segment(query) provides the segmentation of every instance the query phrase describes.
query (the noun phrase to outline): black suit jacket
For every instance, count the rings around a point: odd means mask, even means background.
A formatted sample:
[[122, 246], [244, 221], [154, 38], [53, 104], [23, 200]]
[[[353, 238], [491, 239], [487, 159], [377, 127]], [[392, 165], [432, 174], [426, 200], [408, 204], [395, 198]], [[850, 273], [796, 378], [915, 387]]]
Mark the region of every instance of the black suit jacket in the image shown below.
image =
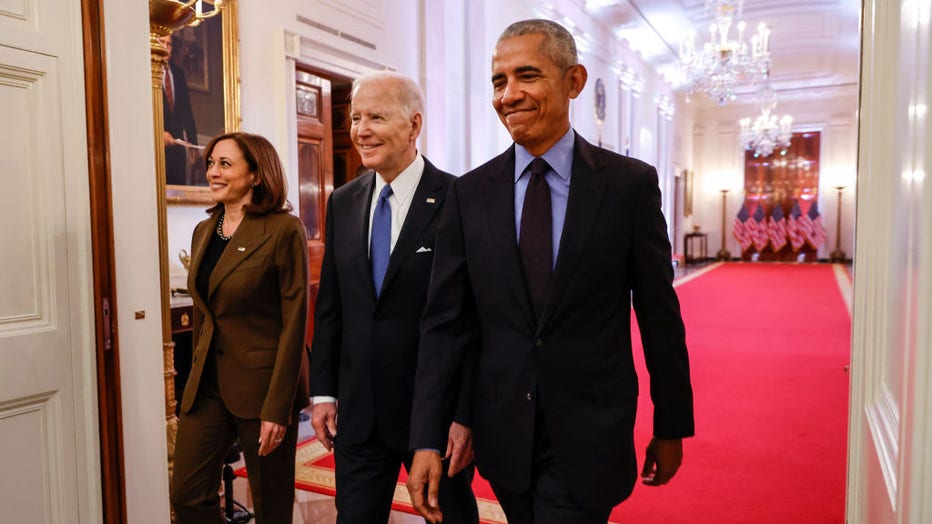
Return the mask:
[[[411, 405], [419, 339], [419, 322], [425, 301], [432, 263], [437, 219], [453, 176], [437, 169], [425, 159], [425, 168], [414, 194], [399, 237], [391, 254], [381, 293], [377, 300], [372, 280], [368, 252], [369, 216], [375, 173], [371, 171], [332, 192], [327, 209], [325, 248], [316, 305], [311, 364], [311, 394], [331, 396], [338, 398], [338, 438], [349, 444], [361, 444], [375, 430], [385, 445], [400, 452], [407, 451]], [[467, 423], [468, 409], [464, 408], [460, 422]], [[433, 421], [440, 427], [450, 419]]]
[[629, 496], [638, 472], [632, 438], [638, 391], [631, 344], [631, 307], [633, 299], [651, 378], [655, 436], [671, 438], [693, 435], [692, 396], [683, 324], [672, 282], [671, 252], [661, 208], [656, 170], [645, 163], [592, 146], [576, 134], [571, 180], [563, 233], [549, 293], [539, 321], [535, 320], [524, 282], [516, 240], [514, 206], [514, 147], [454, 182], [439, 225], [432, 280], [424, 316], [413, 413], [411, 448], [435, 448], [446, 440], [433, 421], [450, 410], [454, 399], [448, 386], [463, 365], [476, 361], [472, 419], [477, 466], [484, 477], [516, 492], [527, 490], [530, 481], [536, 408], [542, 411], [564, 481], [581, 505], [602, 511]]
[[[180, 67], [170, 63], [173, 81], [174, 109], [170, 106], [163, 88], [164, 130], [169, 132], [175, 138], [180, 138], [192, 144], [197, 144], [198, 138], [190, 99], [188, 86], [184, 72]], [[187, 159], [186, 148], [179, 145], [165, 146], [166, 170], [166, 179], [168, 184], [186, 184], [185, 171]]]

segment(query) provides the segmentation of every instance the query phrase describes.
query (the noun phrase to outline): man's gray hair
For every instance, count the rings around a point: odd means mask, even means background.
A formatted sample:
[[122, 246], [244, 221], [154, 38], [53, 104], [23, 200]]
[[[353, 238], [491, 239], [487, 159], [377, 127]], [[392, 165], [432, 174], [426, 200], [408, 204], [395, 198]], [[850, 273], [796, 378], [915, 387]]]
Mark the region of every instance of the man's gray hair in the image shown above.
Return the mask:
[[504, 40], [515, 37], [526, 35], [544, 35], [544, 40], [542, 44], [542, 52], [559, 67], [564, 70], [578, 63], [578, 56], [575, 41], [571, 33], [560, 24], [546, 19], [529, 19], [513, 23], [506, 28], [497, 40], [496, 47]]
[[392, 87], [392, 95], [401, 107], [406, 118], [412, 118], [416, 113], [424, 114], [424, 97], [421, 89], [415, 81], [406, 75], [392, 71], [377, 71], [364, 74], [353, 81], [352, 91], [354, 95], [359, 87], [363, 84], [376, 81], [387, 81]]

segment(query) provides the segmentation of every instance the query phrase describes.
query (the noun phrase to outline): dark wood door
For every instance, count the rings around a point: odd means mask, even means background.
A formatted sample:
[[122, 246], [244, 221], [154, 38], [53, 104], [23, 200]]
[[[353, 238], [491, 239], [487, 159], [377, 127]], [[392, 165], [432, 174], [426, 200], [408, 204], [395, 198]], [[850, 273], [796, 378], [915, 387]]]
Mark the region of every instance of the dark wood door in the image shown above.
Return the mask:
[[310, 262], [310, 304], [308, 324], [308, 342], [313, 332], [314, 305], [319, 282], [321, 265], [324, 248], [324, 233], [326, 210], [326, 201], [333, 189], [333, 150], [331, 100], [331, 80], [298, 67], [296, 71], [296, 101], [298, 140], [299, 198], [300, 214], [308, 233], [308, 250]]
[[343, 184], [350, 181], [365, 170], [360, 157], [351, 140], [350, 131], [351, 120], [350, 115], [350, 99], [352, 86], [349, 82], [343, 83], [335, 81], [333, 87], [333, 131], [334, 188], [339, 187]]

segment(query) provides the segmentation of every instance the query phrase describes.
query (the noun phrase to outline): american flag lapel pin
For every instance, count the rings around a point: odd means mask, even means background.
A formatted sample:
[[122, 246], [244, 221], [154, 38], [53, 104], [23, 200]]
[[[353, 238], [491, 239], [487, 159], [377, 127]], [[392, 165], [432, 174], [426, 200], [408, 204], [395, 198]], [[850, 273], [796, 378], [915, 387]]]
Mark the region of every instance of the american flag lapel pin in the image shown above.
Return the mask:
[[430, 204], [434, 204], [436, 201], [436, 199], [432, 197], [426, 199], [426, 203]]
[[244, 247], [239, 247], [236, 249], [240, 252], [245, 252], [246, 250], [246, 248]]

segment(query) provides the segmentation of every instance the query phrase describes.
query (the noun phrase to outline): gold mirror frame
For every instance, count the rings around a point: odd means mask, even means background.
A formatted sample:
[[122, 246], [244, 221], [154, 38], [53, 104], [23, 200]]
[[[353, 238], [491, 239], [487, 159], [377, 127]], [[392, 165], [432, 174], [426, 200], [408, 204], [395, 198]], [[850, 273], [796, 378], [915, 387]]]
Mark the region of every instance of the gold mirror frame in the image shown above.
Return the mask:
[[[225, 133], [241, 130], [239, 55], [238, 50], [238, 25], [237, 0], [225, 0], [220, 14], [222, 26], [223, 86], [224, 126]], [[209, 189], [205, 186], [166, 185], [166, 203], [171, 204], [213, 204]]]

